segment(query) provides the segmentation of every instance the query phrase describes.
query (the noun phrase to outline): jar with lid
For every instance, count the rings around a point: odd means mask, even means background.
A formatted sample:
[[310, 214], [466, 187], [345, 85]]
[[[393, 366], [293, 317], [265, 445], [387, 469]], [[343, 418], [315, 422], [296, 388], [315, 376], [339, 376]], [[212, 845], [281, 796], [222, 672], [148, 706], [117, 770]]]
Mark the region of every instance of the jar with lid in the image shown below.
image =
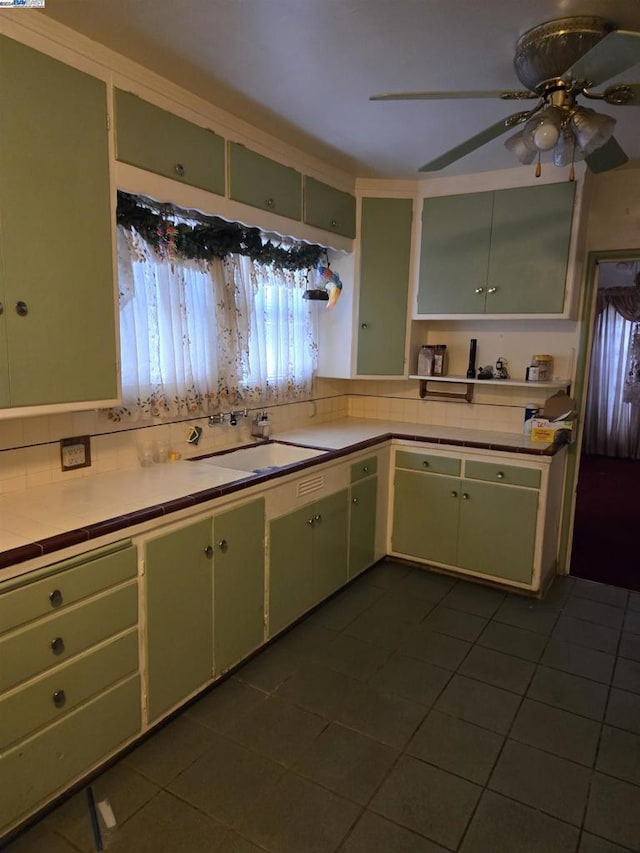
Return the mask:
[[531, 367], [538, 368], [538, 379], [541, 381], [546, 381], [552, 379], [553, 373], [553, 356], [546, 354], [537, 354], [532, 357]]

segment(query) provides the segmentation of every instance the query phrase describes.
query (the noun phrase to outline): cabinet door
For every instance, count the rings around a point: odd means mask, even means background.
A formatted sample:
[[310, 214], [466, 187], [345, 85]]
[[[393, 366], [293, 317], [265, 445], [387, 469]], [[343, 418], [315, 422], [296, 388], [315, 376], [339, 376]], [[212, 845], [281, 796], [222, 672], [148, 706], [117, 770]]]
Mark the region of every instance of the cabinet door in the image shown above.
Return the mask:
[[4, 313], [0, 320], [6, 327], [0, 334], [0, 405], [23, 406], [69, 402], [111, 400], [117, 398], [117, 364], [106, 99], [105, 83], [0, 35], [0, 115], [5, 117], [0, 138], [0, 249]]
[[211, 519], [206, 519], [149, 541], [146, 545], [146, 635], [149, 721], [154, 720], [210, 679], [213, 673], [212, 592], [212, 564], [211, 560], [212, 528]]
[[446, 564], [455, 565], [456, 559], [459, 513], [460, 480], [452, 477], [434, 475], [406, 470], [395, 470], [392, 550], [397, 553]]
[[365, 198], [362, 202], [362, 213], [360, 243], [360, 269], [357, 374], [362, 375], [402, 375], [404, 371], [412, 218], [413, 203], [411, 199]]
[[376, 523], [377, 487], [377, 476], [353, 484], [351, 488], [350, 521], [349, 554], [349, 578], [355, 576], [373, 563], [374, 559]]
[[315, 503], [313, 534], [313, 604], [319, 602], [346, 583], [348, 562], [348, 490], [342, 490]]
[[308, 224], [351, 238], [355, 237], [355, 198], [350, 194], [336, 189], [310, 177], [305, 177], [305, 196], [304, 221]]
[[496, 191], [494, 201], [490, 259], [487, 283], [486, 313], [561, 313], [563, 308], [575, 188], [573, 181], [554, 184]]
[[258, 154], [237, 143], [229, 143], [229, 192], [232, 199], [299, 221], [302, 213], [302, 177], [299, 172]]
[[214, 556], [214, 650], [215, 674], [220, 674], [239, 661], [261, 644], [264, 639], [264, 575], [265, 545], [264, 522], [265, 504], [262, 498], [215, 516], [213, 522]]
[[222, 138], [206, 128], [196, 125], [143, 100], [133, 94], [115, 89], [116, 136], [116, 155], [119, 160], [178, 181], [222, 195], [225, 191], [225, 143]]
[[461, 485], [460, 522], [457, 565], [469, 570], [524, 583], [530, 583], [532, 577], [538, 498], [538, 491], [499, 485], [463, 480]]
[[313, 506], [308, 506], [287, 515], [275, 519], [270, 523], [269, 566], [269, 635], [273, 636], [292, 622], [313, 605]]
[[471, 314], [484, 312], [491, 232], [493, 193], [483, 192], [425, 199], [423, 207], [422, 232], [417, 314]]

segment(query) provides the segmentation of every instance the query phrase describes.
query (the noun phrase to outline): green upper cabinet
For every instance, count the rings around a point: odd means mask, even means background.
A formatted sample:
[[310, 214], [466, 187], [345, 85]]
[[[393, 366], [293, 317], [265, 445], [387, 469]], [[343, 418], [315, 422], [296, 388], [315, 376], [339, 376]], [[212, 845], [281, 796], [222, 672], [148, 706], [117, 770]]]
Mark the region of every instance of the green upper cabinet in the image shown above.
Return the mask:
[[356, 202], [355, 197], [348, 193], [334, 188], [310, 177], [306, 176], [304, 186], [304, 219], [306, 223], [349, 238], [355, 237]]
[[0, 303], [0, 407], [116, 400], [118, 391], [106, 91], [105, 83], [10, 39], [0, 36], [0, 113], [3, 117], [0, 149]]
[[538, 186], [424, 199], [417, 315], [479, 315], [561, 314], [563, 310], [575, 191], [575, 182], [565, 182]]
[[208, 129], [192, 123], [160, 108], [128, 92], [115, 89], [115, 104], [116, 156], [118, 160], [187, 184], [221, 195], [225, 194], [225, 143], [223, 139]]
[[216, 515], [213, 520], [214, 560], [214, 591], [213, 595], [214, 613], [214, 651], [215, 675], [220, 675], [261, 645], [264, 640], [264, 580], [265, 558], [265, 502], [263, 497]]
[[360, 246], [360, 270], [357, 367], [357, 375], [401, 376], [404, 372], [413, 203], [411, 199], [385, 198], [363, 198], [362, 203]]
[[302, 220], [302, 173], [254, 152], [239, 143], [229, 143], [229, 195], [231, 199], [296, 220]]

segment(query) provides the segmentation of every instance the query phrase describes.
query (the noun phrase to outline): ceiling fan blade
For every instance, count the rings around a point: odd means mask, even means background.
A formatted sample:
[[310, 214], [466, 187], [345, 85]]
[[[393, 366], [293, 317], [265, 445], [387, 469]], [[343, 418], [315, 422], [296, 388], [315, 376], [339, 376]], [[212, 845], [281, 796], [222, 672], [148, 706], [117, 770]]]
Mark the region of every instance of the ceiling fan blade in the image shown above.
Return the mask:
[[605, 172], [618, 167], [624, 165], [629, 159], [615, 139], [612, 136], [605, 145], [597, 149], [585, 158], [585, 161], [592, 172], [597, 173]]
[[640, 63], [640, 32], [621, 30], [615, 30], [606, 36], [584, 55], [570, 68], [563, 74], [561, 79], [566, 82], [574, 80], [587, 82], [589, 86], [596, 86], [627, 70]]
[[[640, 106], [640, 83], [624, 83], [611, 86], [604, 90], [602, 94], [605, 102], [612, 105]], [[622, 91], [624, 97], [620, 100], [619, 93]]]
[[419, 168], [419, 172], [426, 172], [437, 171], [447, 166], [501, 135], [516, 124], [528, 117], [530, 113], [526, 112], [518, 115], [523, 117], [516, 121], [511, 122], [512, 117], [502, 120], [494, 124], [457, 146]]
[[537, 98], [538, 94], [525, 90], [520, 91], [488, 90], [460, 90], [458, 91], [445, 91], [382, 93], [371, 96], [368, 100], [375, 101], [400, 100], [427, 100], [450, 99], [493, 98], [514, 99], [522, 99]]

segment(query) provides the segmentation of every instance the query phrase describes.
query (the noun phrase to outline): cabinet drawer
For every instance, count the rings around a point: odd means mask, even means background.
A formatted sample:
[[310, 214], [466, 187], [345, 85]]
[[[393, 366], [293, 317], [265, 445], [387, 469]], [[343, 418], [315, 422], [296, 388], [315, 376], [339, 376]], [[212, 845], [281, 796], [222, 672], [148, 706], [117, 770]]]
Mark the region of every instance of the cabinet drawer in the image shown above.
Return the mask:
[[50, 797], [59, 792], [68, 784], [98, 763], [107, 755], [139, 732], [141, 724], [140, 680], [136, 675], [108, 691], [33, 737], [3, 754], [0, 760], [0, 784], [3, 794], [0, 800], [0, 830], [19, 821]]
[[258, 154], [237, 143], [229, 143], [229, 194], [231, 199], [293, 219], [300, 220], [302, 211], [302, 178], [301, 173]]
[[341, 191], [309, 177], [305, 177], [305, 196], [304, 219], [305, 223], [351, 238], [355, 237], [355, 218], [356, 208], [355, 197], [346, 192]]
[[116, 140], [116, 156], [118, 160], [187, 184], [221, 195], [225, 194], [225, 141], [208, 129], [192, 123], [143, 100], [133, 94], [115, 89]]
[[414, 453], [405, 451], [398, 451], [396, 454], [396, 467], [429, 472], [454, 476], [459, 476], [461, 469], [461, 462], [459, 459], [429, 454]]
[[48, 619], [44, 619], [20, 631], [6, 637], [0, 641], [0, 690], [8, 689], [51, 667], [55, 666], [99, 642], [136, 624], [137, 620], [137, 584], [134, 583]]
[[136, 548], [131, 545], [111, 553], [105, 553], [106, 549], [94, 552], [94, 557], [87, 555], [54, 565], [46, 569], [46, 577], [31, 581], [0, 595], [0, 634], [33, 620], [62, 609], [75, 602], [136, 576], [137, 570]]
[[138, 635], [135, 629], [105, 645], [93, 652], [59, 667], [52, 672], [23, 688], [0, 699], [0, 751], [36, 730], [66, 715], [75, 708], [111, 685], [136, 672], [138, 668]]
[[377, 456], [372, 456], [351, 465], [351, 483], [354, 483], [362, 479], [377, 474]]
[[541, 470], [497, 463], [473, 461], [466, 461], [465, 466], [465, 478], [523, 486], [539, 489], [541, 480]]

